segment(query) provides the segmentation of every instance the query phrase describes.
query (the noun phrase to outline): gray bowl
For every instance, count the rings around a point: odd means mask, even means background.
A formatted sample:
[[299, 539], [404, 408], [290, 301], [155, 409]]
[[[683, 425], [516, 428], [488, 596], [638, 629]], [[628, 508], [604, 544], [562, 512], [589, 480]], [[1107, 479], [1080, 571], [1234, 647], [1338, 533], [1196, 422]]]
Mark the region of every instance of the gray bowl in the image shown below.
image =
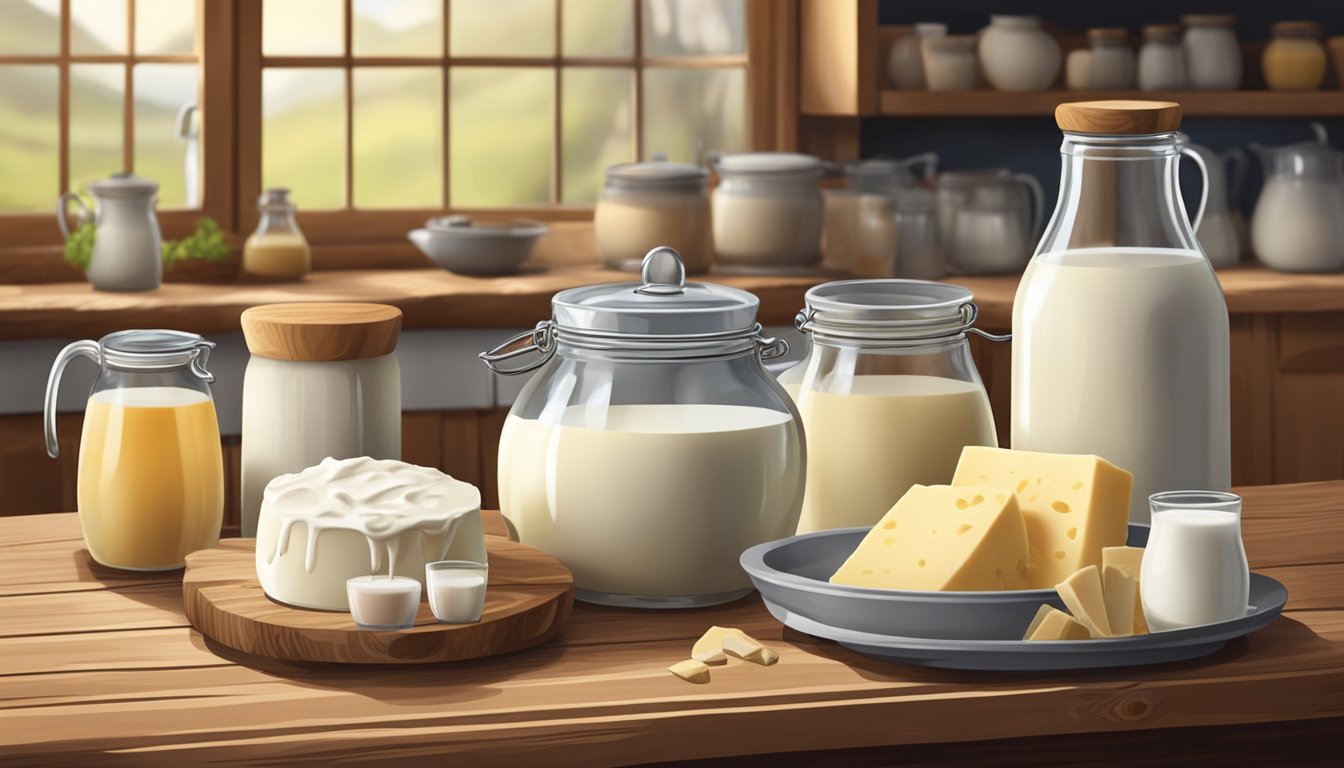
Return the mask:
[[459, 274], [473, 276], [496, 276], [514, 273], [529, 256], [536, 240], [549, 231], [546, 226], [535, 221], [518, 220], [502, 225], [473, 224], [465, 217], [455, 216], [429, 221], [427, 227], [411, 231], [407, 236], [425, 255], [447, 270]]
[[[969, 592], [942, 592], [895, 590], [832, 584], [827, 580], [855, 549], [870, 528], [862, 527], [815, 532], [759, 545], [744, 552], [739, 561], [774, 614], [777, 608], [824, 625], [861, 633], [945, 640], [1020, 640], [1042, 603], [1065, 609], [1055, 589]], [[1127, 543], [1131, 546], [1146, 546], [1149, 527], [1130, 523]]]

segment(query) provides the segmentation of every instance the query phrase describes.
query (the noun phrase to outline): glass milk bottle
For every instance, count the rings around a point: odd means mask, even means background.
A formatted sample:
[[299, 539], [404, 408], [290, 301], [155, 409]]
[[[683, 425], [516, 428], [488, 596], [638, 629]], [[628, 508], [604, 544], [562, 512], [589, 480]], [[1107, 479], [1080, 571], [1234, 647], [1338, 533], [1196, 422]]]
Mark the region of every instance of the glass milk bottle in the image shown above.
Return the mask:
[[164, 330], [127, 330], [104, 336], [100, 341], [80, 340], [65, 347], [54, 362], [46, 390], [45, 427], [47, 450], [52, 459], [59, 456], [55, 422], [56, 397], [64, 367], [76, 357], [88, 357], [101, 367], [88, 399], [79, 449], [77, 484], [78, 513], [89, 554], [101, 565], [125, 570], [154, 571], [182, 568], [186, 554], [218, 543], [223, 509], [223, 463], [217, 417], [209, 385], [215, 378], [205, 368], [208, 352], [215, 345], [195, 334]]
[[295, 220], [296, 207], [289, 198], [289, 189], [273, 188], [265, 191], [258, 200], [258, 209], [261, 214], [257, 229], [244, 243], [241, 268], [244, 274], [254, 279], [273, 281], [299, 280], [309, 272], [311, 267], [310, 249]]
[[1186, 216], [1178, 182], [1178, 160], [1185, 153], [1203, 170], [1201, 158], [1185, 149], [1178, 135], [1181, 107], [1172, 102], [1106, 101], [1060, 104], [1055, 114], [1064, 135], [1060, 192], [1055, 213], [1018, 288], [1013, 309], [1012, 392], [1012, 448], [1025, 450], [1098, 455], [1134, 473], [1130, 520], [1148, 522], [1147, 498], [1154, 492], [1186, 488], [1229, 489], [1230, 474], [1229, 319], [1221, 288]]
[[795, 320], [798, 329], [811, 335], [812, 344], [806, 359], [780, 376], [780, 382], [795, 401], [802, 418], [808, 449], [807, 478], [798, 533], [850, 526], [871, 526], [914, 484], [949, 484], [964, 445], [999, 445], [990, 405], [966, 340], [978, 313], [969, 290], [955, 285], [911, 280], [854, 280], [822, 284], [806, 292], [806, 307]]

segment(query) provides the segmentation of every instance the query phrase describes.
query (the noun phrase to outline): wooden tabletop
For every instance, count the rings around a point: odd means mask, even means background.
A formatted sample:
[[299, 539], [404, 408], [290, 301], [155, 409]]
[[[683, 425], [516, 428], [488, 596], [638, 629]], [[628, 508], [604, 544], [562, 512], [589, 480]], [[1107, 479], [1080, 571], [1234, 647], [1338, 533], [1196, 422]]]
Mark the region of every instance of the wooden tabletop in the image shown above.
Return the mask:
[[[1290, 591], [1288, 610], [1274, 625], [1203, 660], [1137, 669], [1048, 674], [943, 672], [884, 664], [779, 626], [753, 596], [721, 608], [695, 611], [645, 612], [578, 606], [561, 635], [537, 649], [479, 662], [411, 668], [331, 667], [265, 664], [222, 651], [189, 627], [182, 613], [180, 576], [116, 573], [90, 563], [73, 513], [0, 519], [0, 764], [219, 765], [292, 762], [406, 764], [407, 759], [475, 766], [608, 765], [848, 748], [882, 748], [886, 765], [940, 742], [951, 752], [977, 741], [982, 766], [1039, 737], [1067, 739], [1078, 751], [1109, 738], [1117, 765], [1158, 733], [1193, 755], [1242, 754], [1296, 725], [1336, 741], [1344, 718], [1344, 482], [1245, 489], [1244, 538], [1253, 569], [1284, 582]], [[665, 671], [711, 623], [740, 627], [779, 649], [781, 661], [769, 668], [743, 663], [715, 669], [709, 685], [686, 684]], [[1196, 735], [1218, 726], [1240, 726], [1222, 747]], [[495, 514], [491, 532], [503, 531]]]
[[[286, 284], [166, 284], [153, 293], [95, 293], [87, 283], [0, 285], [0, 339], [94, 337], [126, 328], [166, 327], [205, 334], [237, 332], [242, 311], [254, 305], [295, 301], [350, 301], [394, 304], [404, 311], [405, 328], [528, 327], [550, 316], [550, 298], [560, 290], [581, 285], [634, 279], [631, 274], [602, 269], [569, 267], [498, 278], [469, 278], [434, 269], [397, 269], [314, 272], [302, 282]], [[1274, 272], [1258, 267], [1239, 267], [1218, 272], [1232, 314], [1344, 311], [1344, 274], [1298, 275]], [[789, 324], [802, 305], [804, 291], [827, 277], [727, 276], [715, 274], [702, 278], [752, 291], [762, 299], [760, 321], [766, 324]], [[972, 289], [981, 308], [982, 326], [1007, 330], [1018, 276], [978, 277], [963, 276], [948, 279]]]

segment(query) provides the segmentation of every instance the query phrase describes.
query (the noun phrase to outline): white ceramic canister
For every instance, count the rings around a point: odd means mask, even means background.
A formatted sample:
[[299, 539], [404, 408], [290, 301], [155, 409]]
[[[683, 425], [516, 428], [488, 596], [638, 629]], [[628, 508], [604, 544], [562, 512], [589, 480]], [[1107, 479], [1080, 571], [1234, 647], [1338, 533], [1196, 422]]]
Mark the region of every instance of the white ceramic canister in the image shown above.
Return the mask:
[[1092, 28], [1087, 31], [1092, 51], [1088, 88], [1095, 90], [1129, 90], [1134, 87], [1136, 63], [1134, 52], [1129, 44], [1127, 31], [1122, 28]]
[[1065, 73], [1066, 87], [1070, 90], [1089, 90], [1090, 82], [1092, 59], [1092, 50], [1088, 48], [1078, 48], [1069, 52], [1066, 60]]
[[922, 60], [928, 91], [939, 91], [971, 90], [977, 88], [979, 67], [976, 51], [977, 40], [974, 35], [951, 35], [921, 39]]
[[917, 23], [912, 27], [910, 32], [893, 42], [888, 56], [887, 67], [888, 84], [893, 88], [921, 90], [927, 88], [922, 59], [921, 42], [923, 38], [934, 37], [944, 37], [947, 33], [947, 25], [942, 23]]
[[992, 15], [990, 25], [980, 32], [978, 47], [979, 57], [987, 80], [995, 89], [1009, 91], [1038, 91], [1050, 88], [1058, 76], [1062, 58], [1060, 48], [1056, 40], [1042, 29], [1040, 17], [1034, 16]]
[[713, 263], [713, 238], [709, 198], [706, 186], [708, 171], [700, 166], [668, 162], [648, 162], [617, 165], [607, 168], [605, 187], [594, 211], [594, 229], [597, 248], [603, 262], [610, 267], [618, 269], [638, 269], [645, 254], [655, 246], [665, 244], [681, 253], [688, 273], [707, 272]]
[[256, 306], [243, 312], [240, 323], [251, 354], [244, 379], [242, 425], [242, 535], [255, 536], [265, 488], [276, 476], [299, 472], [329, 457], [342, 459], [366, 456], [376, 459], [401, 459], [401, 392], [400, 369], [394, 353], [403, 317], [399, 309], [387, 305], [350, 303], [297, 303]]
[[1143, 44], [1139, 53], [1137, 68], [1138, 87], [1145, 91], [1168, 90], [1181, 90], [1187, 87], [1185, 55], [1180, 39], [1181, 27], [1176, 24], [1150, 24], [1143, 27]]
[[[160, 286], [163, 272], [161, 234], [155, 213], [158, 185], [153, 180], [126, 173], [118, 173], [109, 178], [90, 182], [87, 186], [95, 201], [95, 240], [86, 276], [96, 290], [122, 292], [152, 291]], [[70, 237], [66, 219], [66, 205], [74, 201], [81, 210], [80, 221], [86, 220], [89, 213], [80, 199], [72, 193], [60, 196], [57, 205], [57, 223], [66, 240]]]
[[819, 182], [824, 168], [820, 160], [808, 155], [783, 152], [761, 152], [723, 155], [715, 162], [720, 181], [712, 196], [712, 213], [714, 248], [720, 265], [740, 267], [805, 267], [815, 263], [819, 255], [821, 233], [822, 203]]
[[1236, 17], [1231, 15], [1211, 14], [1184, 15], [1180, 20], [1186, 29], [1182, 42], [1184, 53], [1189, 88], [1196, 90], [1235, 90], [1240, 87], [1242, 78], [1242, 59], [1240, 45], [1235, 32]]

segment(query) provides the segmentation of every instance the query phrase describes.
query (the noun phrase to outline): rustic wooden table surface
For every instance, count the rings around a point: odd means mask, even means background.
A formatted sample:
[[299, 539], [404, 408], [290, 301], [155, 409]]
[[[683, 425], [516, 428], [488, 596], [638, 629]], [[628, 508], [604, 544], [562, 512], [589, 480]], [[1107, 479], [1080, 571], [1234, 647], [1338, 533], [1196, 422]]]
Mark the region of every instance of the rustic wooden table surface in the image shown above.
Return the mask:
[[[1344, 482], [1245, 489], [1245, 543], [1253, 568], [1286, 583], [1291, 595], [1287, 612], [1274, 625], [1203, 660], [1148, 668], [1059, 674], [941, 672], [883, 664], [779, 626], [754, 597], [703, 611], [641, 612], [579, 606], [561, 635], [537, 649], [467, 664], [407, 668], [297, 666], [244, 659], [207, 641], [185, 622], [178, 573], [152, 575], [111, 572], [90, 562], [73, 513], [0, 519], [0, 764], [209, 765], [299, 763], [405, 765], [407, 761], [476, 766], [607, 765], [773, 754], [732, 765], [997, 764], [1001, 762], [1135, 764], [1141, 750], [1147, 766], [1201, 758], [1222, 765], [1317, 754], [1322, 765], [1337, 758], [1344, 721]], [[671, 677], [665, 667], [687, 656], [691, 641], [712, 624], [738, 626], [778, 647], [782, 661], [770, 669], [742, 663], [714, 670], [711, 684], [695, 686]]]

